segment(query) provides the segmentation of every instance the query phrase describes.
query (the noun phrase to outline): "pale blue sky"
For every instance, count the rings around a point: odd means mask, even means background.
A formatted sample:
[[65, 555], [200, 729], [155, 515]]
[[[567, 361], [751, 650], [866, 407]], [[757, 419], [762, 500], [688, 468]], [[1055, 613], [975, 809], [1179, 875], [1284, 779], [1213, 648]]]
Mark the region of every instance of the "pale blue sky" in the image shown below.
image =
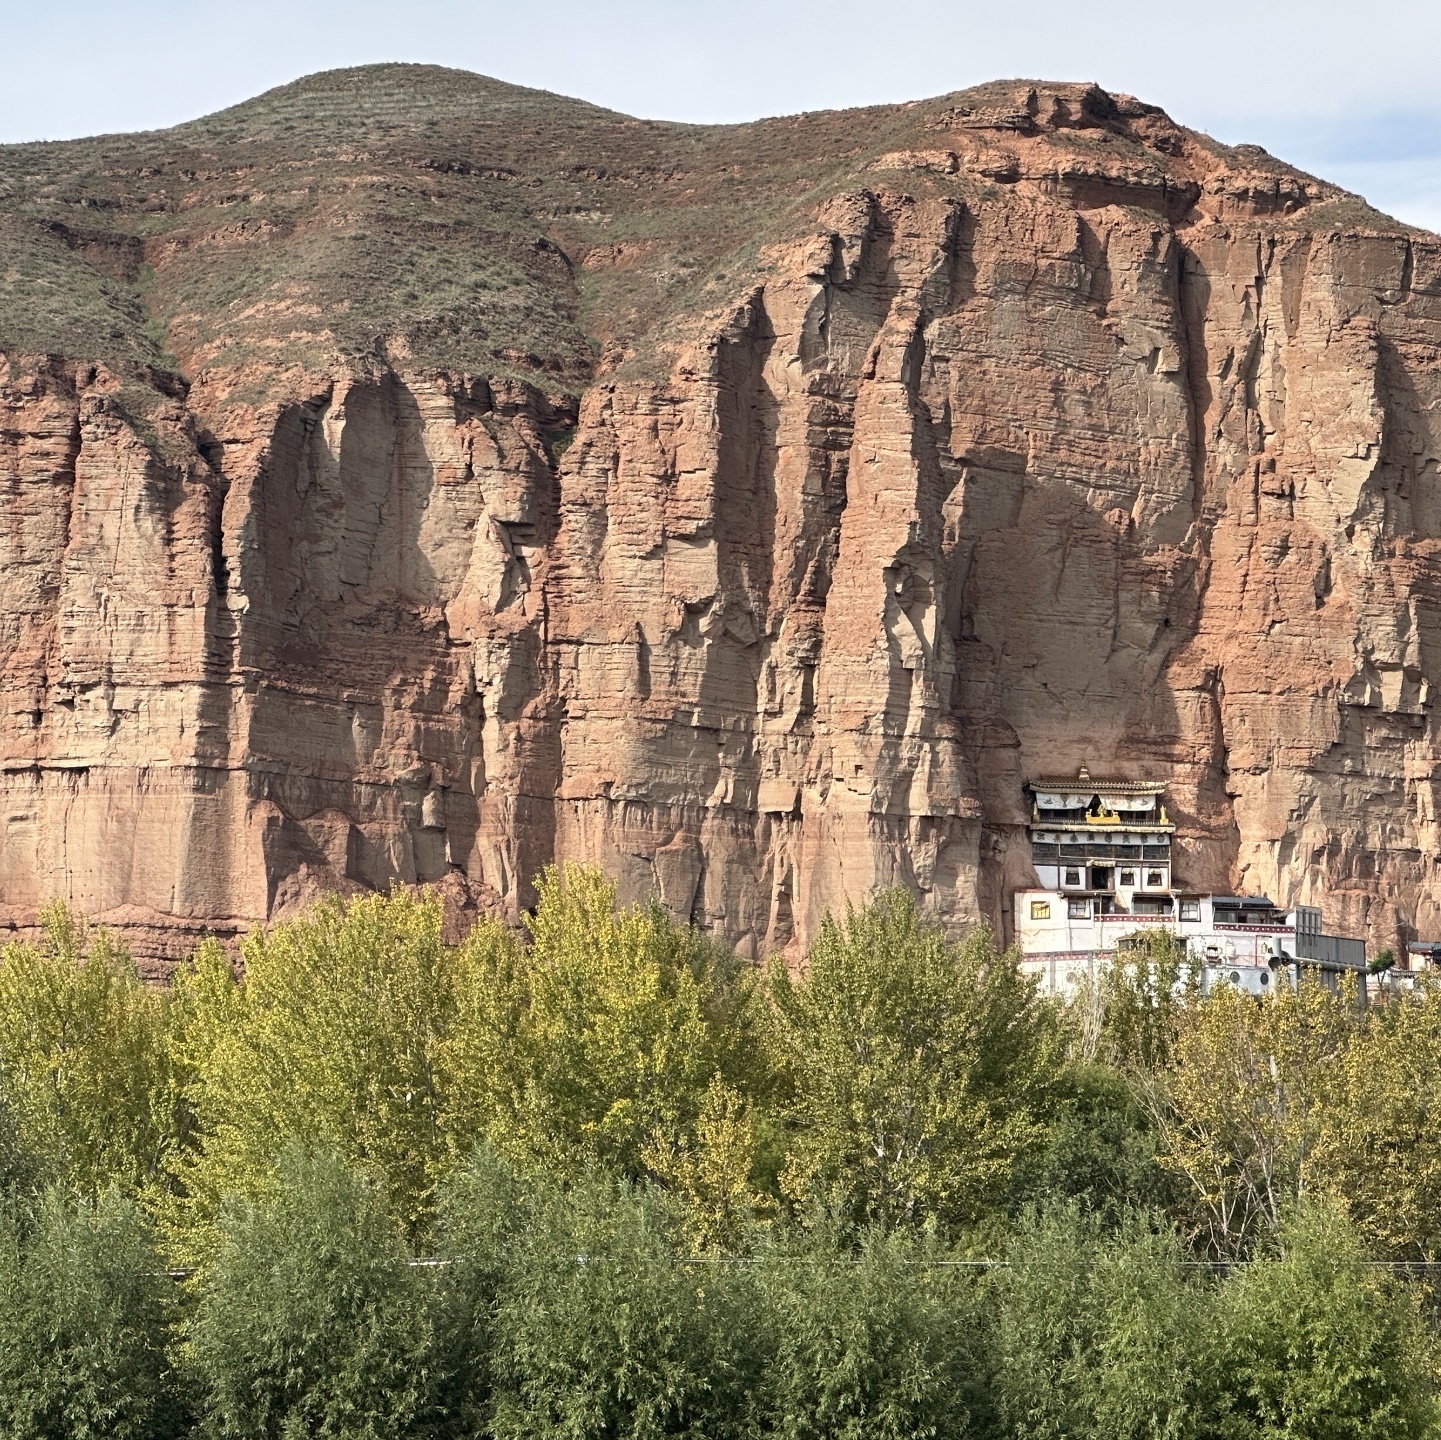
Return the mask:
[[227, 0], [73, 0], [47, 6], [32, 0], [0, 0], [0, 142], [165, 126], [211, 111], [317, 69], [382, 60], [435, 61], [581, 97], [638, 115], [703, 122], [919, 97], [1005, 76], [1093, 80], [1164, 106], [1176, 119], [1232, 142], [1249, 141], [1364, 194], [1383, 211], [1441, 230], [1441, 0], [1254, 0], [1216, 0], [1166, 5], [1148, 0], [768, 0], [564, 0], [527, 4], [522, 0]]

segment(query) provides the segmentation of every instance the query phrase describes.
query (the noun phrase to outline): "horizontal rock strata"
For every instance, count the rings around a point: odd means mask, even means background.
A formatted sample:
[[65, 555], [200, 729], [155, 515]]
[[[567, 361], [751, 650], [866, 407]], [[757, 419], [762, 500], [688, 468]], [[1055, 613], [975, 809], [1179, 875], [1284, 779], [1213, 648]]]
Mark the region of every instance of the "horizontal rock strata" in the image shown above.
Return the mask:
[[[1441, 244], [1258, 152], [1215, 145], [1141, 104], [1089, 88], [1016, 85], [856, 119], [860, 141], [723, 253], [687, 262], [676, 239], [606, 238], [612, 219], [525, 210], [527, 278], [589, 337], [589, 359], [537, 319], [533, 345], [440, 364], [398, 329], [327, 356], [285, 338], [328, 318], [280, 312], [271, 348], [232, 345], [187, 289], [195, 265], [289, 242], [214, 218], [228, 151], [216, 140], [205, 223], [127, 221], [66, 252], [90, 274], [128, 274], [173, 349], [176, 368], [10, 341], [0, 299], [0, 923], [22, 933], [52, 896], [119, 928], [155, 964], [336, 891], [433, 883], [461, 914], [487, 907], [518, 917], [542, 864], [584, 859], [755, 957], [803, 948], [826, 911], [903, 883], [952, 931], [986, 918], [1003, 929], [1008, 890], [1030, 882], [1022, 783], [1075, 769], [1167, 780], [1184, 882], [1324, 906], [1329, 928], [1383, 942], [1441, 933], [1436, 685], [1441, 679]], [[654, 138], [657, 206], [701, 183], [685, 126]], [[443, 183], [524, 191], [521, 160], [476, 152]], [[742, 205], [756, 157], [717, 131], [704, 160]], [[812, 145], [800, 121], [736, 128], [747, 146]], [[596, 155], [598, 207], [651, 185]], [[691, 288], [639, 323], [636, 297], [675, 274]], [[244, 181], [258, 191], [283, 179], [279, 160]]]

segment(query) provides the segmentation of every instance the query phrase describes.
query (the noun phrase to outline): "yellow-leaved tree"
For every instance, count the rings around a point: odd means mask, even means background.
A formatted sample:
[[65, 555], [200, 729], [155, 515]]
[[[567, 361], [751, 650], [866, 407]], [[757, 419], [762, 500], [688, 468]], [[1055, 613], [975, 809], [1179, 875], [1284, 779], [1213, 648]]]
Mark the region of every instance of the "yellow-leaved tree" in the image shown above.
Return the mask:
[[86, 930], [58, 901], [42, 914], [43, 938], [38, 944], [12, 943], [0, 951], [0, 1122], [11, 1130], [12, 1162], [30, 1171], [32, 1179], [60, 1183], [92, 1196], [113, 1185], [132, 1191], [156, 1185], [181, 1134], [179, 1096], [167, 1042], [167, 996], [143, 984], [125, 948], [104, 929]]
[[201, 1247], [226, 1195], [258, 1199], [275, 1191], [277, 1157], [290, 1139], [336, 1149], [380, 1185], [395, 1216], [412, 1232], [423, 1227], [431, 1212], [434, 1188], [448, 1168], [451, 1150], [445, 1127], [441, 1050], [455, 1018], [456, 953], [443, 942], [440, 900], [397, 894], [323, 901], [304, 918], [252, 934], [243, 942], [244, 980], [238, 980], [218, 946], [204, 946], [175, 982], [175, 1058], [186, 1073], [197, 1143], [177, 1155], [173, 1168], [186, 1200], [170, 1217]]
[[1329, 1189], [1333, 1166], [1325, 1162], [1325, 1138], [1342, 1085], [1343, 1061], [1356, 1028], [1354, 992], [1331, 992], [1304, 974], [1296, 990], [1283, 984], [1273, 998], [1260, 1002], [1227, 985], [1191, 1002], [1180, 1013], [1171, 1069], [1150, 1079], [1146, 1092], [1162, 1137], [1161, 1159], [1184, 1183], [1192, 1232], [1222, 1258], [1243, 1255], [1260, 1233], [1273, 1232], [1293, 1206], [1312, 1189]]
[[688, 1202], [704, 1238], [720, 1238], [758, 1203], [762, 1186], [759, 1102], [769, 1084], [764, 1052], [755, 1035], [756, 996], [750, 973], [734, 956], [689, 928], [676, 925], [658, 905], [617, 909], [614, 886], [596, 870], [570, 865], [542, 873], [526, 946], [492, 923], [480, 922], [460, 949], [459, 1013], [445, 1056], [456, 1144], [487, 1140], [514, 1163], [574, 1177], [591, 1164], [665, 1184]]
[[1051, 1010], [1036, 999], [1033, 982], [1020, 975], [1015, 953], [998, 951], [988, 930], [978, 929], [957, 946], [924, 920], [910, 894], [897, 889], [839, 921], [827, 917], [799, 979], [777, 966], [770, 975], [775, 1044], [785, 1074], [786, 1190], [797, 1203], [817, 1201], [855, 1221], [889, 1227], [928, 1220], [961, 1224], [973, 1220], [1008, 1191], [1017, 1162], [1044, 1143], [1050, 1084], [1061, 1040]]
[[275, 1191], [277, 1158], [288, 1140], [329, 1147], [381, 1185], [393, 1215], [417, 1238], [429, 1227], [438, 1182], [483, 1141], [517, 1163], [572, 1177], [591, 1164], [665, 1184], [689, 1202], [703, 1237], [734, 1227], [757, 1204], [757, 1088], [765, 1074], [763, 1051], [750, 1037], [751, 985], [735, 959], [654, 907], [616, 910], [614, 889], [598, 872], [571, 867], [542, 875], [528, 943], [495, 921], [483, 918], [459, 947], [444, 944], [439, 898], [396, 895], [325, 901], [307, 916], [246, 939], [240, 980], [217, 946], [205, 946], [175, 981], [174, 1065], [185, 1075], [196, 1140], [171, 1165], [181, 1193], [167, 1217], [184, 1250], [201, 1255], [226, 1195], [260, 1199]]
[[1183, 1011], [1200, 999], [1199, 975], [1189, 960], [1184, 942], [1170, 929], [1141, 930], [1125, 938], [1113, 958], [1093, 981], [1085, 982], [1068, 1007], [1078, 1058], [1098, 1059], [1117, 1070], [1135, 1075], [1155, 1072], [1171, 1065]]
[[1433, 982], [1384, 1006], [1371, 1009], [1342, 1056], [1333, 1103], [1329, 1107], [1317, 1156], [1331, 1189], [1343, 1200], [1362, 1234], [1392, 1258], [1431, 1261], [1441, 1259], [1441, 986]]

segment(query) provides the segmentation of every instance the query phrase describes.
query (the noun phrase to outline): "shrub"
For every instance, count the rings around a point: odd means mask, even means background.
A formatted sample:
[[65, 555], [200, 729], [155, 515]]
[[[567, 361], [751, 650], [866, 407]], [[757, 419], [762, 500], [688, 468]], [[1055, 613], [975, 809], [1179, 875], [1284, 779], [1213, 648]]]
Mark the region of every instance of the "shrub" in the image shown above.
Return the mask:
[[533, 1196], [521, 1233], [512, 1242], [497, 1314], [496, 1393], [492, 1425], [496, 1440], [581, 1440], [589, 1437], [705, 1436], [709, 1440], [745, 1435], [759, 1364], [747, 1273], [739, 1267], [687, 1264], [683, 1219], [669, 1202], [652, 1191], [589, 1174], [566, 1195], [553, 1191]]
[[393, 1440], [425, 1408], [431, 1373], [432, 1326], [424, 1272], [412, 1268], [375, 1189], [337, 1156], [292, 1142], [280, 1152], [278, 1191], [262, 1201], [232, 1198], [223, 1209], [214, 1259], [197, 1278], [187, 1352], [200, 1391], [203, 1433], [218, 1440], [286, 1440], [300, 1435], [358, 1440]]
[[1183, 1280], [1180, 1246], [1170, 1231], [1153, 1229], [1134, 1215], [1115, 1234], [1068, 1205], [1033, 1214], [1019, 1229], [1010, 1248], [1009, 1267], [994, 1279], [999, 1307], [999, 1396], [1009, 1434], [1020, 1440], [1177, 1440], [1195, 1435], [1193, 1354], [1204, 1326], [1200, 1295]]
[[494, 1385], [498, 1308], [515, 1239], [524, 1222], [528, 1191], [506, 1162], [489, 1147], [481, 1146], [449, 1177], [442, 1191], [438, 1231], [440, 1263], [435, 1269], [436, 1319], [436, 1378], [429, 1421], [441, 1433], [471, 1436], [486, 1432]]
[[759, 1399], [764, 1431], [783, 1440], [919, 1440], [933, 1436], [960, 1437], [992, 1434], [987, 1324], [969, 1273], [950, 1264], [931, 1240], [898, 1234], [868, 1232], [855, 1249], [846, 1246], [822, 1225], [790, 1247], [782, 1241], [768, 1250], [758, 1271], [771, 1358]]
[[111, 1189], [92, 1200], [50, 1187], [29, 1208], [13, 1201], [0, 1214], [0, 1432], [9, 1440], [161, 1440], [187, 1430], [183, 1399], [166, 1355], [177, 1289], [134, 1202]]
[[1305, 1204], [1290, 1217], [1273, 1252], [1232, 1273], [1221, 1286], [1205, 1378], [1206, 1435], [1226, 1440], [1426, 1440], [1439, 1432], [1434, 1340], [1420, 1320], [1414, 1301], [1383, 1271], [1370, 1266], [1354, 1232], [1342, 1216], [1317, 1204]]

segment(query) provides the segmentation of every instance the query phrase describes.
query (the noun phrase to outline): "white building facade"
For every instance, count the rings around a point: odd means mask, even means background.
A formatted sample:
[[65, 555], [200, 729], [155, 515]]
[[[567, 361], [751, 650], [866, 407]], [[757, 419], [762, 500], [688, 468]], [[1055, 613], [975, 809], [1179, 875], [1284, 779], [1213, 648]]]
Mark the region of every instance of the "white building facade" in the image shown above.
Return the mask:
[[1334, 986], [1346, 971], [1365, 974], [1362, 942], [1321, 935], [1321, 910], [1305, 905], [1283, 913], [1266, 897], [1217, 896], [1177, 885], [1172, 862], [1173, 826], [1164, 807], [1164, 784], [1148, 781], [1093, 780], [1084, 767], [1073, 780], [1040, 779], [1031, 784], [1030, 842], [1037, 886], [1014, 895], [1015, 934], [1024, 970], [1038, 977], [1043, 991], [1066, 995], [1085, 977], [1095, 977], [1133, 936], [1160, 927], [1180, 938], [1205, 988], [1224, 982], [1258, 996], [1270, 993], [1281, 978], [1294, 984], [1300, 964], [1320, 971], [1323, 982]]

